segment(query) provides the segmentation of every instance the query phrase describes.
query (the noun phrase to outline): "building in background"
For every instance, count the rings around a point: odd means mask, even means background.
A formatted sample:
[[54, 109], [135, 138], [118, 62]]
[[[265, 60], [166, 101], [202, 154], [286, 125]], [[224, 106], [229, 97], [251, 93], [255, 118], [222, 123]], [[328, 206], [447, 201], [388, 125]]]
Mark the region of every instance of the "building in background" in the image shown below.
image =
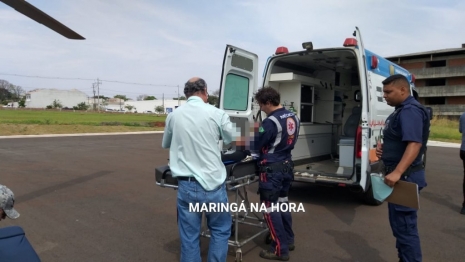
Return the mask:
[[433, 108], [433, 114], [439, 116], [446, 116], [454, 118], [459, 117], [465, 110], [465, 44], [460, 48], [454, 48], [438, 50], [388, 57], [385, 58], [405, 68], [415, 75], [416, 80], [415, 85], [418, 91], [421, 103]]
[[74, 89], [69, 90], [47, 89], [36, 89], [30, 91], [26, 93], [26, 108], [45, 108], [49, 105], [52, 105], [55, 100], [56, 100], [61, 104], [63, 108], [72, 108], [83, 102], [87, 104], [88, 100], [88, 96], [84, 92]]
[[160, 106], [164, 106], [164, 113], [169, 113], [173, 111], [179, 106], [183, 105], [188, 101], [186, 100], [180, 100], [162, 99], [158, 100], [146, 100], [138, 101], [130, 100], [126, 101], [124, 107], [123, 105], [123, 110], [128, 111], [129, 111], [125, 106], [127, 105], [132, 106], [131, 112], [146, 113], [155, 113], [156, 111], [156, 107]]

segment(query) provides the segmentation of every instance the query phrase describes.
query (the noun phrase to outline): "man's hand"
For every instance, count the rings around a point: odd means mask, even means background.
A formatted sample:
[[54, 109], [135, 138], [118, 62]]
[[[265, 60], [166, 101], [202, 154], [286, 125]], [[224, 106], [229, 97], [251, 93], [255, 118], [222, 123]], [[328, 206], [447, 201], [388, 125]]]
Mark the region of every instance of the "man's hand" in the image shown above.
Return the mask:
[[382, 148], [383, 144], [378, 142], [376, 148], [376, 155], [380, 160], [382, 156], [382, 151], [383, 153]]
[[396, 183], [396, 182], [400, 180], [402, 173], [396, 170], [393, 171], [393, 172], [386, 176], [385, 175], [384, 181], [388, 186], [393, 187]]

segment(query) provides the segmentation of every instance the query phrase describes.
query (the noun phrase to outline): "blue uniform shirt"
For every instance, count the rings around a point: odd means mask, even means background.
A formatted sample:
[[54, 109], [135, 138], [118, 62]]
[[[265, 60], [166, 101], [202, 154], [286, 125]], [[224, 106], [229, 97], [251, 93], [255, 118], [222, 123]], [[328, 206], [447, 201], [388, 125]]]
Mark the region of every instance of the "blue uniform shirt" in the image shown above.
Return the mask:
[[425, 149], [427, 140], [429, 135], [429, 122], [428, 113], [420, 103], [415, 100], [413, 96], [409, 96], [405, 101], [395, 108], [396, 110], [387, 118], [383, 134], [383, 149], [382, 160], [386, 166], [395, 166], [400, 162], [407, 146], [408, 142], [416, 142], [424, 144], [417, 158], [413, 161], [412, 166], [415, 166], [421, 163], [421, 157]]
[[272, 163], [289, 160], [292, 160], [291, 150], [293, 150], [299, 134], [300, 123], [295, 114], [289, 111], [284, 108], [280, 108], [270, 113], [267, 118], [263, 121], [255, 140], [254, 149], [260, 151], [260, 160], [266, 163]]

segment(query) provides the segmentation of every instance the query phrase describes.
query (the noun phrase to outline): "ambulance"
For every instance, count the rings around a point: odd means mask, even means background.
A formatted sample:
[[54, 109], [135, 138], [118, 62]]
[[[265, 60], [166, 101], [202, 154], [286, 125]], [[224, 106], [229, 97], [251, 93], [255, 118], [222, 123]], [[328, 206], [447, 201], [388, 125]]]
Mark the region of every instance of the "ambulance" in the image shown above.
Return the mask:
[[405, 69], [364, 48], [360, 31], [357, 26], [352, 37], [345, 39], [341, 47], [314, 49], [312, 42], [303, 42], [301, 50], [291, 52], [285, 47], [278, 47], [274, 55], [268, 58], [263, 74], [263, 82], [259, 84], [258, 55], [231, 45], [226, 46], [224, 57], [218, 106], [228, 114], [230, 118], [241, 130], [242, 135], [250, 137], [254, 122], [261, 122], [267, 116], [259, 108], [253, 97], [255, 92], [263, 86], [269, 86], [278, 90], [281, 96], [281, 104], [287, 109], [295, 112], [301, 122], [298, 140], [292, 155], [295, 166], [294, 180], [301, 182], [347, 187], [360, 194], [367, 204], [378, 205], [382, 203], [374, 199], [370, 181], [370, 173], [379, 173], [380, 163], [375, 153], [377, 142], [381, 141], [385, 120], [394, 110], [383, 98], [382, 81], [392, 74], [404, 74], [411, 83], [411, 91], [413, 95], [415, 77]]

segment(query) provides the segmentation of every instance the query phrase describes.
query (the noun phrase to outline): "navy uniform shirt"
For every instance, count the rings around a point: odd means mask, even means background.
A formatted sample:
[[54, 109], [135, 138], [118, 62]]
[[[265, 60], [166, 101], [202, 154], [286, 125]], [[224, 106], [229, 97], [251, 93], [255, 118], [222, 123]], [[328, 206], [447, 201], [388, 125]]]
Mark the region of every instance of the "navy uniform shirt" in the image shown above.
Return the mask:
[[300, 124], [295, 114], [289, 111], [284, 108], [280, 108], [270, 113], [266, 119], [262, 123], [259, 129], [258, 135], [255, 138], [254, 148], [260, 152], [260, 160], [264, 163], [272, 163], [289, 160], [292, 160], [291, 150], [293, 150], [298, 137]]
[[420, 103], [415, 100], [413, 96], [409, 96], [401, 105], [395, 107], [396, 110], [387, 118], [383, 134], [383, 149], [382, 160], [386, 166], [394, 166], [399, 163], [406, 149], [408, 142], [415, 142], [423, 144], [422, 149], [411, 165], [414, 166], [421, 164], [421, 157], [425, 149], [427, 140], [429, 135], [429, 122], [428, 113]]

